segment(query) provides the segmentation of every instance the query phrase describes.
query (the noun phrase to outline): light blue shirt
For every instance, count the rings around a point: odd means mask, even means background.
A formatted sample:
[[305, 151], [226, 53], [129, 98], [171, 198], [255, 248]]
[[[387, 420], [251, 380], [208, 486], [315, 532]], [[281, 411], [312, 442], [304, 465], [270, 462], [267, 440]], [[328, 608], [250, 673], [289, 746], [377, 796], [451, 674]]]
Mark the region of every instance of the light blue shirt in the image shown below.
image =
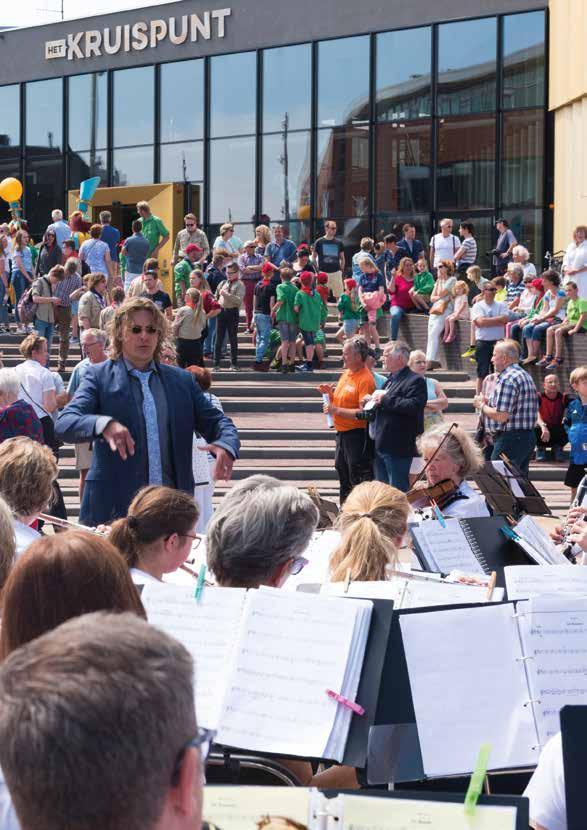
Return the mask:
[[75, 366], [72, 372], [69, 382], [67, 391], [69, 396], [72, 398], [80, 385], [87, 370], [90, 365], [89, 358], [86, 357]]
[[20, 830], [20, 825], [15, 812], [10, 793], [6, 784], [2, 770], [0, 768], [0, 830]]
[[64, 241], [72, 238], [72, 232], [70, 227], [66, 221], [62, 219], [57, 222], [50, 224], [47, 229], [55, 232], [57, 245], [61, 247]]

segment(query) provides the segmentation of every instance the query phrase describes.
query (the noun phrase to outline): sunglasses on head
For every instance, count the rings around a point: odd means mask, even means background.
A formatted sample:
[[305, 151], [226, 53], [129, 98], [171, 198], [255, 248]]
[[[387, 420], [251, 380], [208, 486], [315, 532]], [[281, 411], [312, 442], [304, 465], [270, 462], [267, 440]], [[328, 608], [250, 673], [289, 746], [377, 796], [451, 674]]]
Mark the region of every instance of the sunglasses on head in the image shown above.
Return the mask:
[[131, 333], [135, 335], [140, 335], [143, 331], [149, 335], [153, 335], [157, 333], [156, 327], [152, 326], [144, 326], [134, 325], [130, 327]]

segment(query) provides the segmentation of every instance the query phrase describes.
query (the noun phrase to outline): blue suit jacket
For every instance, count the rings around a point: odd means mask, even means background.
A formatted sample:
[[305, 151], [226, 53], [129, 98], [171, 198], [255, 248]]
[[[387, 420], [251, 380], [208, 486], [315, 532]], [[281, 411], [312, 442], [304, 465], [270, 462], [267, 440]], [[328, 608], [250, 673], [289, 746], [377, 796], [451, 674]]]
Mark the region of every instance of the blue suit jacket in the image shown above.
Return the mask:
[[[89, 367], [72, 401], [64, 409], [57, 420], [56, 433], [64, 442], [77, 443], [93, 440], [93, 459], [86, 481], [80, 512], [80, 522], [93, 526], [126, 515], [130, 503], [137, 491], [148, 483], [148, 461], [143, 416], [134, 402], [127, 371], [123, 360], [109, 360]], [[176, 488], [193, 494], [194, 484], [192, 469], [192, 443], [194, 431], [200, 432], [209, 443], [214, 443], [224, 448], [237, 459], [240, 445], [236, 428], [230, 419], [208, 402], [194, 378], [184, 370], [158, 363], [158, 369], [167, 398], [170, 427], [170, 446]], [[117, 452], [113, 452], [105, 440], [95, 434], [96, 419], [104, 415], [110, 416], [128, 428], [135, 442], [135, 453], [124, 462]]]

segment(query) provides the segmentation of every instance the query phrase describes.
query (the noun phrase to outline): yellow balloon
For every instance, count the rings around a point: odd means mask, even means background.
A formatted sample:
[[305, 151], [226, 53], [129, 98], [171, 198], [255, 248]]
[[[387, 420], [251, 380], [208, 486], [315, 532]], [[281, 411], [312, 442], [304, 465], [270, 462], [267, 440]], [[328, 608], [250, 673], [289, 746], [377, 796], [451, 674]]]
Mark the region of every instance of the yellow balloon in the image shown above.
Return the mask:
[[304, 221], [310, 218], [310, 205], [302, 205], [298, 207], [298, 219]]
[[21, 182], [15, 178], [9, 177], [0, 182], [0, 197], [8, 202], [13, 202], [17, 201], [21, 198], [23, 190]]

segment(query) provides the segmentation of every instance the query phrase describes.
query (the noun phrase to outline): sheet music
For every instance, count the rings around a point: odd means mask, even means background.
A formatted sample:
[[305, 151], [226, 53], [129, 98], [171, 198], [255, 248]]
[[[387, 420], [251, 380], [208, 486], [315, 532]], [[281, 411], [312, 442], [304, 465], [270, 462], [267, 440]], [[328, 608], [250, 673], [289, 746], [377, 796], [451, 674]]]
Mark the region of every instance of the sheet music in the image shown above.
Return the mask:
[[515, 807], [500, 805], [485, 805], [477, 804], [474, 816], [470, 817], [465, 814], [462, 803], [457, 803], [412, 799], [389, 799], [367, 796], [356, 796], [345, 794], [343, 798], [344, 820], [342, 830], [413, 830], [417, 828], [433, 828], [433, 830], [515, 830], [516, 826], [517, 811]]
[[504, 570], [508, 599], [513, 600], [528, 599], [543, 595], [570, 596], [587, 596], [587, 568], [577, 567], [568, 568], [558, 565], [545, 565], [538, 567], [531, 565], [522, 565], [518, 566], [506, 566]]
[[342, 691], [354, 636], [356, 620], [362, 609], [372, 610], [371, 603], [348, 599], [344, 600], [299, 592], [287, 593], [277, 589], [262, 588], [248, 593], [235, 652], [235, 658], [221, 714], [218, 742], [240, 748], [306, 757], [323, 757], [337, 718], [341, 716], [348, 729], [352, 712], [327, 696], [326, 690]]
[[[381, 599], [393, 600], [396, 607], [400, 609], [486, 602], [488, 589], [486, 587], [429, 580], [394, 578], [387, 581], [350, 582], [346, 595], [344, 589], [344, 583], [327, 583], [321, 587], [321, 593], [340, 596], [350, 596], [358, 598]], [[492, 595], [492, 602], [502, 601], [505, 589], [495, 588]]]
[[530, 748], [538, 743], [531, 710], [524, 706], [529, 696], [523, 663], [516, 658], [522, 657], [513, 604], [489, 604], [481, 607], [400, 615], [400, 623], [410, 680], [425, 773], [428, 777], [470, 773], [474, 768], [481, 743], [491, 743], [490, 769], [524, 766], [536, 762], [537, 756]]
[[294, 787], [232, 786], [205, 786], [204, 790], [203, 821], [211, 822], [222, 830], [259, 830], [267, 819], [273, 818], [275, 823], [267, 826], [272, 827], [287, 828], [286, 820], [294, 821], [306, 828], [310, 826], [310, 789]]
[[530, 692], [537, 724], [540, 745], [544, 745], [550, 737], [560, 731], [559, 711], [565, 705], [587, 705], [587, 597], [538, 597], [527, 601], [517, 603], [520, 629], [525, 655], [532, 658], [526, 661], [530, 685]]
[[492, 460], [491, 463], [494, 468], [506, 481], [513, 495], [517, 498], [525, 498], [525, 495], [517, 480], [509, 471], [502, 460]]
[[321, 584], [327, 582], [329, 573], [329, 562], [331, 554], [339, 544], [341, 536], [337, 531], [329, 530], [315, 532], [312, 536], [309, 545], [301, 555], [309, 561], [299, 574], [289, 576], [284, 585], [284, 589], [288, 591], [296, 591], [299, 584], [316, 583]]
[[472, 574], [485, 574], [483, 569], [473, 552], [458, 519], [449, 519], [445, 519], [446, 528], [438, 520], [430, 520], [410, 529], [414, 537], [418, 542], [430, 566], [430, 570], [444, 573], [448, 573], [453, 570], [459, 570]]
[[145, 585], [141, 597], [149, 622], [156, 626], [183, 644], [193, 657], [195, 665], [195, 687], [196, 709], [198, 722], [202, 727], [216, 729], [218, 725], [222, 695], [224, 689], [236, 632], [238, 628], [246, 594], [245, 589], [204, 587], [200, 600], [195, 600], [193, 587], [150, 583]]
[[387, 581], [351, 581], [348, 586], [348, 591], [345, 592], [345, 582], [326, 583], [321, 586], [320, 593], [333, 596], [344, 596], [358, 598], [392, 600], [396, 607], [401, 607], [401, 601], [406, 583], [406, 579], [396, 579]]
[[555, 546], [546, 533], [530, 515], [526, 515], [513, 527], [514, 531], [536, 551], [544, 561], [538, 564], [565, 565], [572, 565], [569, 561]]

